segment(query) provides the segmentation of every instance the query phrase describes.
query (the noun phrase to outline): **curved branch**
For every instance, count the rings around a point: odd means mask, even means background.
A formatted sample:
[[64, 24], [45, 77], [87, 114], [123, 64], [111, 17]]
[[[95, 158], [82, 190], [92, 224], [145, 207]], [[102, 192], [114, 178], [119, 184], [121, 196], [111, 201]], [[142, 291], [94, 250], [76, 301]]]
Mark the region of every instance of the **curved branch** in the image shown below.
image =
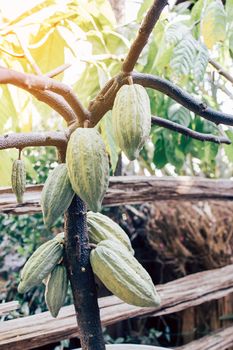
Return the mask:
[[227, 125], [233, 125], [233, 115], [228, 114], [216, 111], [208, 106], [202, 102], [198, 101], [189, 94], [182, 89], [171, 82], [162, 78], [155, 76], [147, 74], [136, 73], [132, 73], [134, 83], [141, 84], [139, 85], [157, 90], [165, 94], [178, 102], [189, 110], [202, 117], [216, 124], [220, 124], [221, 123]]
[[6, 134], [2, 136], [0, 136], [0, 149], [3, 150], [3, 149], [16, 148], [21, 149], [25, 147], [40, 146], [54, 146], [59, 148], [62, 147], [66, 147], [67, 141], [68, 141], [66, 136], [64, 132], [33, 132], [29, 133], [16, 133]]
[[201, 141], [208, 141], [220, 144], [220, 143], [231, 144], [231, 142], [227, 137], [214, 135], [212, 134], [201, 133], [190, 129], [172, 121], [155, 116], [152, 116], [152, 124], [161, 126], [171, 130], [174, 131], [178, 132], [182, 134]]
[[74, 111], [80, 123], [82, 123], [89, 118], [89, 113], [83, 106], [69, 86], [63, 83], [61, 83], [55, 80], [45, 76], [38, 76], [31, 74], [23, 73], [6, 68], [0, 67], [0, 83], [5, 84], [12, 84], [19, 87], [24, 89], [30, 92], [32, 89], [40, 91], [48, 90], [62, 96]]
[[163, 9], [167, 4], [167, 0], [155, 0], [153, 4], [147, 13], [147, 14], [140, 27], [136, 38], [131, 46], [127, 56], [122, 66], [122, 71], [127, 73], [132, 71], [143, 49], [147, 43], [149, 37], [155, 25], [156, 24]]

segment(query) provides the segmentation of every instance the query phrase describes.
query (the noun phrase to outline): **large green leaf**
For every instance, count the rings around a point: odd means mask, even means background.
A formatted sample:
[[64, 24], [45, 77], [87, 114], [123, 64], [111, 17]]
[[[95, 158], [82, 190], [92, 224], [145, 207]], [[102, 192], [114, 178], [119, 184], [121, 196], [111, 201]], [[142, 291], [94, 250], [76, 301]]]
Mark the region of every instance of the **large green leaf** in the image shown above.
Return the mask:
[[188, 75], [190, 72], [193, 66], [193, 62], [196, 56], [197, 50], [197, 43], [195, 39], [194, 39], [192, 35], [189, 34], [183, 38], [174, 49], [172, 58], [170, 63], [172, 71], [175, 76]]
[[204, 14], [201, 23], [201, 32], [203, 36], [206, 46], [211, 49], [216, 42], [222, 41], [222, 43], [225, 39], [226, 33], [226, 14], [221, 0], [216, 0], [212, 1], [209, 1], [204, 11]]
[[178, 103], [174, 103], [169, 107], [168, 112], [168, 118], [173, 121], [187, 127], [190, 123], [191, 119], [191, 116], [190, 111], [179, 104]]
[[209, 54], [208, 50], [204, 44], [200, 43], [199, 42], [198, 49], [198, 53], [196, 57], [193, 69], [193, 73], [195, 81], [198, 83], [202, 82], [204, 77], [205, 72], [207, 67], [209, 58]]

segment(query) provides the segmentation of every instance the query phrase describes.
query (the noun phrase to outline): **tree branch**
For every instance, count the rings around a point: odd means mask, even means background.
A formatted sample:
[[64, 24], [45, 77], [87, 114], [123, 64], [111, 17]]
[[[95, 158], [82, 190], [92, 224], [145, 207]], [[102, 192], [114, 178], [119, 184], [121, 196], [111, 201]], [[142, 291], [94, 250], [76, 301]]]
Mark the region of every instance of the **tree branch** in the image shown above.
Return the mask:
[[156, 24], [163, 9], [167, 4], [167, 0], [155, 0], [153, 4], [147, 13], [147, 14], [140, 27], [136, 38], [131, 46], [127, 56], [122, 66], [122, 71], [126, 73], [130, 72], [133, 70], [136, 63], [143, 49], [147, 43], [149, 37], [155, 25]]
[[41, 91], [48, 90], [56, 93], [62, 96], [74, 111], [80, 124], [82, 124], [85, 120], [89, 118], [89, 113], [83, 106], [69, 86], [66, 85], [48, 77], [44, 76], [38, 76], [31, 74], [23, 73], [12, 70], [6, 68], [0, 67], [0, 83], [5, 84], [9, 83], [24, 89], [28, 91], [35, 90]]
[[221, 67], [221, 65], [210, 58], [209, 59], [209, 63], [216, 69], [218, 73], [224, 77], [233, 84], [233, 78], [225, 69]]
[[216, 111], [208, 106], [202, 102], [198, 101], [189, 94], [182, 89], [171, 82], [160, 77], [147, 74], [136, 73], [132, 73], [133, 80], [134, 82], [143, 86], [157, 90], [165, 94], [178, 102], [189, 110], [202, 117], [216, 124], [220, 124], [221, 123], [227, 125], [233, 125], [233, 115], [228, 114]]
[[68, 141], [66, 136], [64, 132], [56, 132], [52, 131], [54, 132], [45, 132], [17, 133], [5, 134], [4, 136], [0, 136], [0, 150], [4, 149], [15, 148], [21, 149], [25, 147], [40, 146], [54, 146], [59, 148], [62, 147], [66, 147], [67, 141]]
[[184, 126], [169, 120], [161, 118], [156, 116], [152, 116], [152, 124], [161, 126], [171, 130], [174, 131], [178, 132], [182, 134], [201, 141], [208, 141], [220, 144], [220, 143], [231, 144], [231, 142], [227, 137], [214, 135], [212, 134], [201, 133], [190, 129]]

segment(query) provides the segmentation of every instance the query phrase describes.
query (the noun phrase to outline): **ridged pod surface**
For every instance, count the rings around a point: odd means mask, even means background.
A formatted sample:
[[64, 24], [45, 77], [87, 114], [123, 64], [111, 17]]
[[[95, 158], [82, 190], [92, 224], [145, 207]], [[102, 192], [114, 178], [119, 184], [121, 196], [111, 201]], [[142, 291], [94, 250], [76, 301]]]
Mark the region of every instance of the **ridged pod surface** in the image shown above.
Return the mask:
[[49, 277], [46, 282], [45, 299], [48, 308], [50, 312], [53, 317], [57, 317], [58, 314], [60, 309], [63, 305], [64, 304], [67, 293], [68, 285], [68, 278], [66, 268], [62, 265], [56, 265], [49, 276]]
[[131, 245], [130, 239], [129, 238], [123, 229], [116, 223], [108, 217], [107, 216], [100, 213], [95, 213], [91, 211], [90, 210], [87, 214], [87, 220], [89, 236], [89, 239], [91, 243], [97, 244], [106, 239], [116, 240], [125, 245], [129, 251], [134, 255], [134, 251]]
[[68, 143], [66, 157], [68, 172], [72, 187], [75, 192], [89, 207], [93, 211], [100, 211], [102, 201], [108, 186], [109, 180], [109, 163], [104, 143], [100, 135], [96, 129], [92, 128], [77, 128], [72, 134]]
[[12, 189], [16, 196], [18, 204], [23, 202], [23, 196], [25, 191], [26, 183], [26, 174], [25, 165], [23, 160], [16, 160], [13, 162], [12, 171], [12, 175], [11, 179], [12, 185]]
[[112, 114], [113, 128], [117, 144], [130, 160], [133, 160], [137, 158], [142, 147], [149, 136], [151, 128], [151, 118], [150, 101], [145, 88], [137, 84], [133, 84], [131, 85], [123, 85], [117, 93], [112, 110]]
[[43, 279], [45, 279], [63, 257], [64, 233], [61, 233], [51, 240], [41, 245], [31, 256], [27, 261], [22, 270], [20, 283], [18, 287], [18, 293], [24, 293], [33, 287], [38, 285], [42, 283]]
[[49, 175], [44, 185], [41, 195], [41, 204], [43, 215], [45, 225], [49, 228], [53, 225], [56, 220], [66, 211], [71, 203], [74, 193], [73, 189], [72, 189], [67, 170], [66, 164], [59, 164]]
[[123, 245], [111, 240], [106, 240], [99, 243], [95, 249], [91, 251], [90, 258], [92, 268], [94, 272], [103, 283], [113, 294], [117, 296], [125, 302], [134, 305], [144, 307], [149, 307], [158, 306], [160, 302], [160, 298], [156, 291], [150, 276], [142, 266]]

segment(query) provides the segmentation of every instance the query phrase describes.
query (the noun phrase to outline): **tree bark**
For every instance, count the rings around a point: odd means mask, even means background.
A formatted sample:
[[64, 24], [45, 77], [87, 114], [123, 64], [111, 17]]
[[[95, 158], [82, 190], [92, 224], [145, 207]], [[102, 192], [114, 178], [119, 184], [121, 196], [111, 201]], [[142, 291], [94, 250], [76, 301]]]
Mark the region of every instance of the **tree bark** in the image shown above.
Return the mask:
[[105, 350], [105, 348], [101, 325], [99, 309], [97, 301], [97, 295], [95, 282], [89, 258], [90, 253], [86, 217], [86, 205], [80, 198], [75, 195], [73, 200], [68, 210], [65, 215], [65, 263], [67, 268], [72, 290], [77, 320], [82, 348], [84, 350]]

